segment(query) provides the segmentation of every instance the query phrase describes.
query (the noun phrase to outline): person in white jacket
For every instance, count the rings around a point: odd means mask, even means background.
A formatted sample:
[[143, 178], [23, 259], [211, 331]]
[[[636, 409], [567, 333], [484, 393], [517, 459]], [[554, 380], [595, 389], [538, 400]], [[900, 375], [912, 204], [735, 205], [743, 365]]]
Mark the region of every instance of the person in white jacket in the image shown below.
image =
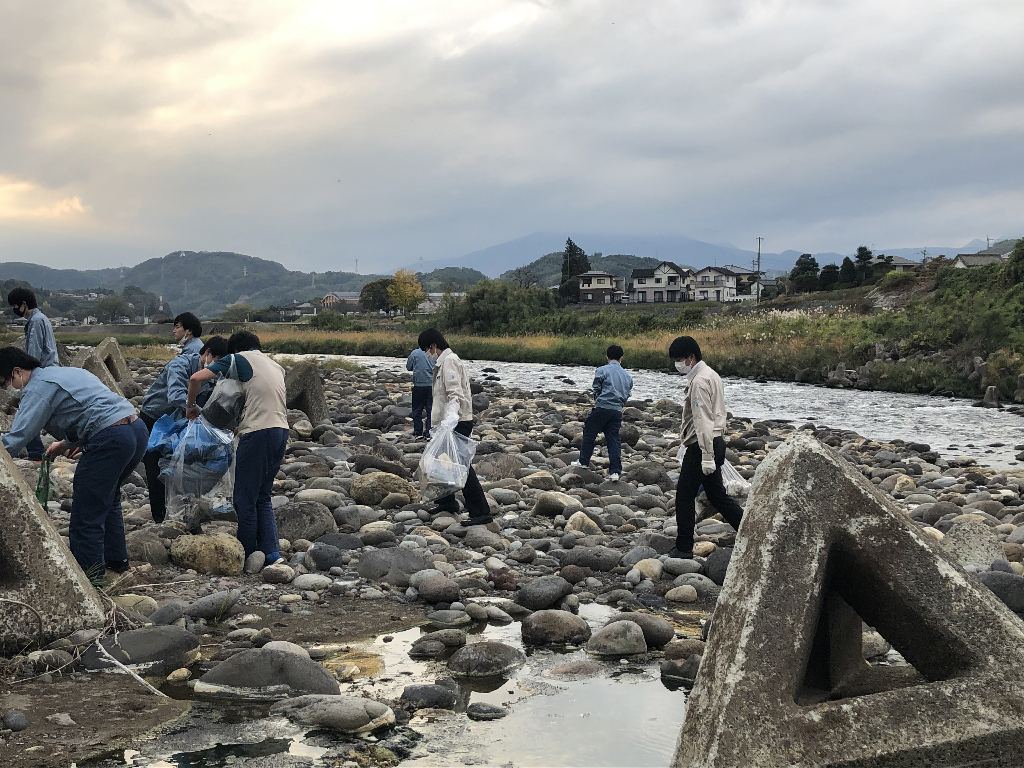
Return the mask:
[[[474, 427], [471, 391], [468, 376], [460, 358], [451, 350], [443, 335], [436, 329], [431, 328], [420, 333], [417, 344], [433, 365], [432, 391], [433, 397], [431, 420], [432, 424], [446, 426], [469, 438]], [[493, 519], [484, 492], [472, 466], [470, 466], [463, 494], [469, 519], [464, 526], [485, 525], [492, 523]], [[458, 515], [460, 509], [454, 493], [438, 499], [435, 512]]]
[[721, 468], [725, 460], [726, 445], [724, 439], [727, 418], [722, 381], [716, 372], [703, 361], [700, 346], [691, 336], [682, 336], [675, 339], [670, 346], [669, 353], [678, 371], [688, 377], [689, 384], [683, 408], [681, 436], [683, 445], [680, 451], [681, 465], [676, 498], [677, 535], [675, 547], [668, 556], [688, 559], [693, 557], [694, 532], [696, 513], [695, 502], [702, 485], [709, 501], [728, 523], [738, 530], [743, 511], [739, 504], [727, 494], [722, 477]]

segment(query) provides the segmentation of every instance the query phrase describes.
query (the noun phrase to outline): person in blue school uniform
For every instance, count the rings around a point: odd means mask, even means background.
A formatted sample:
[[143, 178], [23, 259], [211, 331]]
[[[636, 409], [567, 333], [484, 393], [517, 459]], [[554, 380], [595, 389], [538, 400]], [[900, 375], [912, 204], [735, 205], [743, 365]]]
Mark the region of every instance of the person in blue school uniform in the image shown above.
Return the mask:
[[[58, 352], [52, 325], [49, 319], [38, 307], [35, 292], [23, 287], [17, 287], [8, 294], [8, 302], [16, 316], [26, 319], [25, 332], [25, 352], [38, 360], [43, 368], [59, 366]], [[25, 447], [29, 459], [39, 461], [43, 455], [43, 442], [37, 434]]]
[[21, 397], [11, 430], [1, 438], [3, 446], [11, 455], [15, 454], [44, 429], [57, 439], [46, 448], [46, 455], [53, 458], [75, 447], [83, 450], [75, 473], [69, 535], [71, 552], [87, 575], [99, 579], [108, 571], [123, 572], [128, 570], [128, 556], [122, 515], [120, 487], [139, 464], [146, 449], [148, 432], [129, 401], [111, 391], [93, 374], [83, 369], [71, 367], [43, 367], [38, 359], [15, 347], [0, 348], [0, 386], [21, 391]]

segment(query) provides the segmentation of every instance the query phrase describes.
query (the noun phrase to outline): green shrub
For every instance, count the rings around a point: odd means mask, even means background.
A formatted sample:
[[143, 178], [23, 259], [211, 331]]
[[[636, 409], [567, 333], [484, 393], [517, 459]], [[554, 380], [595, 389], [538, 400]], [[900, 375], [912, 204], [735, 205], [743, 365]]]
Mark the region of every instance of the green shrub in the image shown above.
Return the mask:
[[910, 273], [893, 270], [885, 274], [878, 283], [879, 287], [885, 290], [900, 290], [908, 287], [916, 282], [915, 276]]

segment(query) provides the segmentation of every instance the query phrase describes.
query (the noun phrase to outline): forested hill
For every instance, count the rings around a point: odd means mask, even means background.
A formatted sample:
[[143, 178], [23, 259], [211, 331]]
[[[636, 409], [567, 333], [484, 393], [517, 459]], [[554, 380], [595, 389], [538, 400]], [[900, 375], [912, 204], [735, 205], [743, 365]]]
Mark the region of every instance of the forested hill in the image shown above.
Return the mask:
[[[537, 279], [537, 284], [543, 287], [557, 286], [560, 282], [563, 251], [548, 254], [517, 270], [511, 270], [502, 274], [500, 279], [520, 283], [520, 275], [527, 271]], [[628, 278], [633, 269], [655, 266], [660, 263], [659, 259], [622, 254], [605, 256], [589, 255], [591, 270], [602, 270], [610, 272], [618, 276]], [[679, 264], [683, 269], [688, 265]]]
[[0, 279], [18, 279], [50, 290], [104, 287], [119, 290], [132, 285], [161, 296], [178, 311], [191, 310], [201, 317], [218, 317], [225, 306], [240, 301], [258, 307], [305, 301], [333, 291], [359, 291], [365, 283], [383, 277], [376, 274], [361, 275], [349, 272], [308, 273], [289, 270], [277, 262], [230, 252], [202, 252], [180, 251], [121, 269], [85, 270], [56, 270], [32, 264], [18, 263], [0, 263]]

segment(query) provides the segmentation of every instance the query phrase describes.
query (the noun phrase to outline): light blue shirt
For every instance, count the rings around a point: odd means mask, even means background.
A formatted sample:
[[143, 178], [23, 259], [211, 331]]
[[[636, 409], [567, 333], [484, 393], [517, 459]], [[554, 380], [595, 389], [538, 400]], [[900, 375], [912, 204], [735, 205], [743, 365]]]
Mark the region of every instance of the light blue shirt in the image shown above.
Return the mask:
[[34, 308], [27, 314], [25, 330], [25, 350], [27, 354], [38, 359], [44, 368], [59, 365], [56, 343], [52, 326], [48, 317], [43, 314], [38, 308]]
[[432, 387], [433, 371], [435, 364], [428, 359], [425, 352], [420, 349], [415, 349], [410, 355], [407, 361], [407, 370], [413, 371], [413, 386], [421, 386]]
[[593, 391], [596, 401], [596, 407], [606, 409], [621, 411], [631, 395], [633, 384], [631, 376], [623, 370], [619, 362], [613, 361], [597, 369], [593, 383]]
[[204, 345], [201, 339], [193, 338], [188, 341], [177, 356], [168, 362], [152, 384], [144, 397], [140, 410], [151, 418], [156, 419], [168, 413], [176, 420], [183, 418], [190, 376], [203, 368], [198, 354]]
[[81, 368], [52, 366], [33, 370], [29, 381], [21, 391], [21, 398], [11, 431], [2, 437], [3, 446], [14, 456], [44, 429], [56, 438], [66, 440], [72, 446], [85, 445], [91, 437], [125, 417], [135, 415], [135, 407], [124, 398], [110, 391], [95, 375]]

